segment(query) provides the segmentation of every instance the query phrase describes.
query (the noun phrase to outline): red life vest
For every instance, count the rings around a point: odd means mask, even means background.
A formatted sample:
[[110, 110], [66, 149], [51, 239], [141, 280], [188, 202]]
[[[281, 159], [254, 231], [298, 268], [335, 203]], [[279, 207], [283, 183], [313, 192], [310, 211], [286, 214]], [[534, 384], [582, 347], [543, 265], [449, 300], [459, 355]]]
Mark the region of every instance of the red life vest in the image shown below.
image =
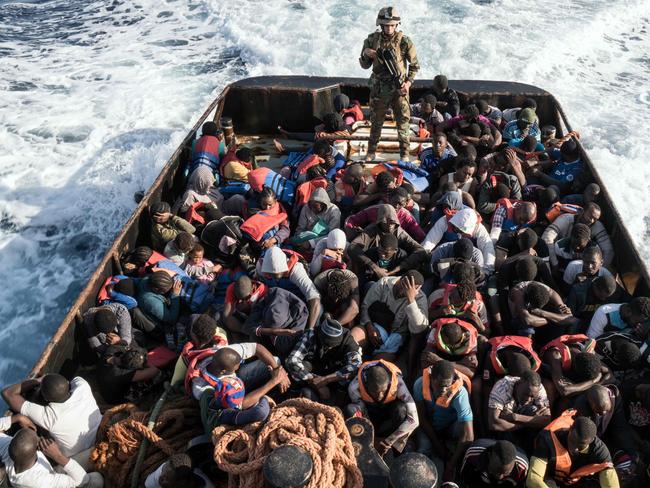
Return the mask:
[[504, 206], [506, 210], [506, 216], [502, 224], [502, 229], [508, 231], [512, 231], [516, 229], [521, 226], [526, 226], [535, 222], [535, 218], [523, 224], [519, 224], [515, 223], [514, 218], [514, 211], [516, 206], [524, 202], [520, 200], [513, 200], [506, 198], [502, 198], [498, 200], [497, 199], [495, 211]]
[[[471, 380], [465, 375], [455, 369], [455, 377], [451, 386], [444, 395], [441, 395], [435, 399], [436, 405], [448, 408], [451, 402], [464, 385], [469, 394], [471, 394]], [[424, 399], [431, 402], [433, 400], [431, 392], [431, 366], [423, 370], [422, 383], [422, 394]]]
[[256, 242], [262, 242], [266, 237], [267, 233], [286, 221], [288, 216], [283, 210], [279, 203], [277, 201], [271, 209], [261, 211], [248, 218], [240, 227], [242, 234], [247, 236]]
[[206, 205], [204, 202], [195, 202], [187, 211], [185, 215], [185, 220], [191, 224], [197, 223], [201, 225], [205, 224], [205, 219], [198, 211]]
[[546, 213], [545, 216], [549, 223], [552, 223], [558, 217], [563, 214], [576, 214], [583, 210], [581, 206], [573, 204], [564, 204], [559, 202], [555, 202]]
[[315, 154], [312, 154], [298, 164], [296, 170], [296, 175], [302, 175], [306, 173], [309, 168], [323, 164], [325, 162], [322, 158]]
[[[477, 338], [478, 334], [476, 328], [470, 323], [458, 318], [450, 318], [444, 317], [435, 320], [431, 325], [434, 334], [436, 339], [435, 346], [440, 351], [448, 355], [457, 356], [464, 356], [475, 350], [477, 345]], [[453, 323], [458, 325], [468, 333], [468, 338], [463, 351], [459, 352], [451, 350], [444, 342], [441, 336], [442, 329], [445, 325]]]
[[383, 164], [377, 164], [371, 171], [372, 176], [376, 178], [379, 174], [387, 171], [395, 177], [396, 183], [395, 181], [396, 187], [400, 187], [403, 184], [404, 178], [402, 170], [396, 166], [396, 161], [390, 161]]
[[150, 257], [143, 266], [139, 268], [138, 272], [141, 276], [145, 274], [149, 269], [159, 262], [168, 259], [164, 255], [159, 253], [153, 250]]
[[456, 311], [456, 315], [459, 315], [470, 312], [478, 315], [480, 303], [483, 303], [483, 299], [481, 293], [477, 291], [475, 295], [475, 299], [470, 302], [465, 303], [459, 307], [450, 303], [450, 298], [451, 291], [455, 289], [458, 286], [455, 284], [444, 284], [440, 286], [444, 290], [442, 298], [432, 301], [430, 306], [430, 310], [440, 307], [443, 308], [453, 307]]
[[236, 146], [232, 146], [228, 151], [221, 160], [219, 164], [219, 174], [225, 178], [224, 171], [227, 164], [231, 162], [236, 162], [246, 167], [249, 171], [252, 170], [252, 164], [242, 161], [237, 158], [235, 154], [239, 147]]
[[313, 192], [318, 188], [327, 189], [329, 183], [327, 179], [323, 177], [319, 177], [301, 184], [297, 187], [295, 204], [298, 206], [307, 204]]
[[571, 355], [570, 345], [579, 345], [581, 352], [594, 353], [596, 346], [596, 341], [583, 334], [575, 334], [573, 335], [563, 335], [546, 344], [539, 353], [543, 356], [547, 351], [556, 350], [560, 353], [561, 357], [562, 370], [565, 372], [570, 369], [572, 360]]
[[361, 107], [359, 101], [355, 100], [351, 102], [351, 104], [349, 108], [342, 110], [341, 114], [344, 119], [348, 114], [354, 118], [355, 122], [359, 121], [364, 120], [364, 115]]
[[202, 376], [198, 365], [207, 358], [212, 357], [218, 348], [227, 344], [220, 336], [219, 339], [220, 342], [213, 346], [203, 349], [194, 349], [194, 345], [189, 341], [184, 346], [181, 353], [181, 358], [187, 368], [184, 385], [187, 394], [191, 396], [192, 390], [192, 380]]
[[109, 276], [105, 281], [100, 290], [98, 294], [97, 301], [100, 306], [104, 301], [111, 299], [107, 289], [109, 285], [113, 285], [121, 281], [113, 276]]
[[565, 411], [557, 418], [550, 423], [544, 430], [549, 432], [553, 450], [552, 459], [547, 459], [554, 467], [554, 478], [566, 485], [572, 485], [583, 477], [590, 476], [606, 469], [614, 468], [612, 462], [585, 465], [572, 472], [572, 460], [568, 450], [560, 441], [557, 435], [558, 431], [570, 429], [574, 422], [577, 411], [573, 409], [570, 409]]
[[536, 372], [541, 364], [540, 358], [534, 350], [532, 343], [532, 339], [528, 337], [518, 336], [501, 336], [489, 338], [488, 342], [491, 347], [489, 355], [493, 368], [498, 375], [504, 375], [508, 373], [498, 357], [499, 350], [509, 347], [513, 347], [517, 349], [528, 357], [531, 363], [531, 369]]
[[215, 172], [219, 170], [219, 149], [221, 141], [218, 137], [210, 135], [202, 135], [197, 141], [194, 147], [192, 158], [192, 163], [190, 167], [190, 173], [200, 165], [205, 165], [211, 168]]
[[399, 381], [399, 377], [402, 373], [400, 369], [397, 366], [390, 362], [381, 359], [379, 360], [365, 362], [359, 367], [357, 377], [361, 399], [366, 403], [375, 404], [375, 400], [370, 396], [365, 388], [364, 379], [365, 372], [368, 368], [380, 365], [387, 369], [391, 376], [389, 389], [381, 403], [386, 404], [393, 402], [397, 397], [397, 393]]
[[336, 200], [344, 205], [351, 205], [355, 196], [362, 193], [366, 190], [367, 186], [364, 178], [360, 178], [359, 186], [359, 190], [356, 192], [353, 186], [344, 182], [343, 177], [345, 169], [339, 169], [335, 175], [336, 182], [335, 184]]

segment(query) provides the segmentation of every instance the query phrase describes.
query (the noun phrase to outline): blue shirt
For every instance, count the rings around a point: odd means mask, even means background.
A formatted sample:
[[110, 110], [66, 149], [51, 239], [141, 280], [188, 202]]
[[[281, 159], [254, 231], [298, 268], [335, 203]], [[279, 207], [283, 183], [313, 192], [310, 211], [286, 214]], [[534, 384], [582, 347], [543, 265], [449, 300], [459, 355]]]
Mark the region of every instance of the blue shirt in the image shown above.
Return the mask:
[[446, 147], [442, 156], [441, 157], [437, 157], [432, 148], [427, 148], [422, 151], [419, 156], [421, 163], [420, 167], [425, 170], [430, 171], [437, 169], [440, 163], [455, 156], [455, 151], [450, 150], [449, 147]]
[[443, 407], [435, 404], [435, 401], [425, 401], [422, 392], [422, 376], [414, 383], [414, 394], [413, 396], [415, 401], [424, 401], [431, 422], [435, 430], [442, 430], [456, 422], [473, 422], [473, 417], [468, 393], [464, 386], [463, 386], [452, 400], [449, 407]]
[[580, 176], [583, 168], [582, 161], [579, 159], [572, 162], [565, 162], [560, 158], [555, 164], [549, 174], [551, 177], [564, 183], [570, 183]]
[[[522, 132], [517, 125], [517, 120], [513, 120], [506, 125], [503, 130], [502, 136], [505, 141], [509, 141], [513, 139], [523, 139]], [[535, 123], [529, 128], [528, 135], [534, 136], [539, 142], [541, 139], [541, 135], [539, 127], [537, 123]]]
[[[514, 138], [509, 141], [509, 145], [516, 148], [520, 148], [521, 145], [524, 139], [525, 138]], [[536, 152], [540, 152], [545, 150], [544, 146], [541, 142], [537, 142], [534, 151]]]

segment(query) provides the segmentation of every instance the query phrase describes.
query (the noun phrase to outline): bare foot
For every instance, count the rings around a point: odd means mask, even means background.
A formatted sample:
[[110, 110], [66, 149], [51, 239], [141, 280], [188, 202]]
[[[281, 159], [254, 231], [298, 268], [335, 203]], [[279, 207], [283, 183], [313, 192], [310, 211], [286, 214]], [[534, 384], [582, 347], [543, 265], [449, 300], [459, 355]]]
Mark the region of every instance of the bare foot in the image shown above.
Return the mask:
[[278, 153], [282, 154], [285, 152], [285, 148], [284, 147], [277, 139], [273, 139], [273, 142], [276, 149]]

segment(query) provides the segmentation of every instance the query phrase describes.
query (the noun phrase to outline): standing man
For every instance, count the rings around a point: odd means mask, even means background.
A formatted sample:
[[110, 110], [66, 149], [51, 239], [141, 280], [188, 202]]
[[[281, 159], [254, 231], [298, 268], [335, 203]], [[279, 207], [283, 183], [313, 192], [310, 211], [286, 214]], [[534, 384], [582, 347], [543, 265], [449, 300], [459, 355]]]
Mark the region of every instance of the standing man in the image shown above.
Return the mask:
[[414, 45], [410, 38], [395, 30], [401, 19], [395, 7], [384, 7], [379, 12], [376, 23], [382, 29], [371, 34], [364, 42], [359, 63], [364, 70], [372, 67], [370, 98], [371, 118], [372, 123], [366, 160], [371, 161], [375, 159], [375, 155], [387, 109], [392, 107], [397, 126], [401, 160], [408, 160], [410, 107], [409, 102], [409, 90], [416, 74], [420, 69]]

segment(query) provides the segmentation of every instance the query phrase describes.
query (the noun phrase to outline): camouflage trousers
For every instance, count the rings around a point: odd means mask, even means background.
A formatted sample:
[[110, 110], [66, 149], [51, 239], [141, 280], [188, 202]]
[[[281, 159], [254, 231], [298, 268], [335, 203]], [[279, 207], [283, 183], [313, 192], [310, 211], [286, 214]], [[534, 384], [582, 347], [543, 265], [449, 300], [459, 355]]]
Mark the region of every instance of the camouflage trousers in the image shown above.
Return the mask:
[[410, 122], [410, 106], [407, 97], [400, 95], [398, 90], [392, 82], [384, 82], [377, 80], [371, 80], [370, 101], [370, 114], [371, 128], [368, 147], [368, 153], [374, 153], [378, 144], [386, 114], [389, 108], [392, 108], [397, 127], [400, 153], [403, 156], [408, 154], [410, 131], [409, 120]]

